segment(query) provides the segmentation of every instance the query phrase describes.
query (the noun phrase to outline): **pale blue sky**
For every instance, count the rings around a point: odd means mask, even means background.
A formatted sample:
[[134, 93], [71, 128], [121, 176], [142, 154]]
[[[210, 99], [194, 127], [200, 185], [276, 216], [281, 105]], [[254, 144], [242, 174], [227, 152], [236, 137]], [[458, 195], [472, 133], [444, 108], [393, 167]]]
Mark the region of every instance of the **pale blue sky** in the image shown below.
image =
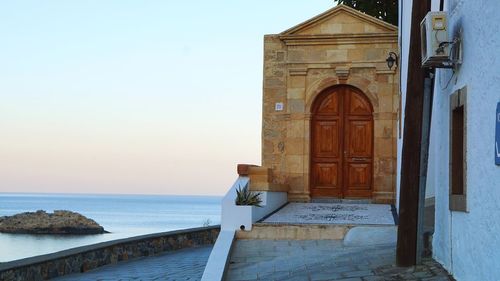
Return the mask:
[[175, 194], [224, 194], [236, 178], [236, 163], [260, 163], [262, 76], [262, 50], [264, 34], [278, 33], [334, 6], [333, 0], [295, 1], [288, 0], [142, 1], [65, 1], [20, 1], [0, 1], [0, 192], [45, 192]]

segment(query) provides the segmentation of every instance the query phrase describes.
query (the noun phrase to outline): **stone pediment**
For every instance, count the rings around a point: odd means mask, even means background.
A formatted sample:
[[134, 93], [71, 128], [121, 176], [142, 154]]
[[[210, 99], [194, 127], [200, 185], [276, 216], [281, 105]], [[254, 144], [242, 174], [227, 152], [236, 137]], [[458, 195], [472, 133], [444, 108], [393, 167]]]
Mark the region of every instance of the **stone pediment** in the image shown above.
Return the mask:
[[291, 28], [281, 33], [280, 36], [292, 36], [297, 35], [310, 36], [353, 34], [369, 34], [394, 33], [397, 31], [397, 27], [371, 16], [365, 14], [345, 5], [339, 5], [331, 9], [298, 25]]

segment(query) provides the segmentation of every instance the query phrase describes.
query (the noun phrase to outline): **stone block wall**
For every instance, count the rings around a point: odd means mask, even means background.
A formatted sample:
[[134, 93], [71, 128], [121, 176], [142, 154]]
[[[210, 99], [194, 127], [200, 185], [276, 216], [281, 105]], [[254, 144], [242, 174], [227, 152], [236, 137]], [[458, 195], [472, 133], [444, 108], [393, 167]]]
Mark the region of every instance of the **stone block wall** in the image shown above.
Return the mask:
[[[374, 131], [373, 200], [379, 203], [393, 203], [395, 198], [397, 120], [399, 104], [399, 78], [397, 74], [397, 68], [389, 69], [385, 60], [390, 52], [398, 52], [397, 28], [341, 5], [280, 34], [266, 35], [264, 41], [263, 113], [262, 136], [262, 167], [272, 168], [272, 182], [289, 186], [288, 196], [290, 201], [309, 201], [310, 137], [311, 107], [317, 95], [329, 87], [342, 84], [354, 86], [363, 92], [370, 101], [373, 107]], [[282, 103], [283, 110], [278, 109]]]
[[45, 280], [69, 274], [84, 272], [106, 265], [139, 257], [150, 256], [163, 252], [199, 246], [203, 245], [214, 244], [220, 231], [220, 226], [210, 226], [212, 227], [195, 228], [147, 235], [105, 242], [93, 245], [85, 246], [54, 253], [0, 264], [0, 280], [7, 281]]

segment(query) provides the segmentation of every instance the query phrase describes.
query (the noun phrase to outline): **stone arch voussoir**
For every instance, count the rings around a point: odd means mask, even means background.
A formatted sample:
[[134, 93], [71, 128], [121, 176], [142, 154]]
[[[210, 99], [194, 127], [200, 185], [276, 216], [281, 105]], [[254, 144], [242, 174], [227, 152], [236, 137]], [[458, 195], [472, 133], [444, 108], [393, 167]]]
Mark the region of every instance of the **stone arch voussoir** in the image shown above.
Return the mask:
[[374, 112], [378, 112], [378, 106], [379, 104], [377, 95], [370, 90], [370, 88], [372, 81], [368, 79], [361, 77], [351, 76], [345, 81], [339, 82], [338, 78], [330, 77], [315, 81], [307, 88], [306, 93], [306, 101], [305, 106], [306, 112], [311, 112], [311, 108], [314, 101], [319, 94], [324, 90], [329, 87], [340, 85], [348, 85], [353, 86], [357, 88], [363, 92], [370, 101], [373, 107]]

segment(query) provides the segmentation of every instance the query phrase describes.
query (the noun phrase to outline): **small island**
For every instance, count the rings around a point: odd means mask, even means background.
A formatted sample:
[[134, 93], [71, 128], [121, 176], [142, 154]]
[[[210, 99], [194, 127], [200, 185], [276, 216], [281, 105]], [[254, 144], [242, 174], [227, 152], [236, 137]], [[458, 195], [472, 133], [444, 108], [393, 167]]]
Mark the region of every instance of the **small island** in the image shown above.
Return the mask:
[[65, 210], [55, 210], [54, 213], [48, 213], [42, 210], [34, 212], [27, 212], [18, 214], [11, 216], [6, 216], [0, 217], [0, 232], [16, 234], [71, 234], [75, 235], [98, 234], [108, 233], [103, 227], [93, 220], [86, 217], [78, 213]]

